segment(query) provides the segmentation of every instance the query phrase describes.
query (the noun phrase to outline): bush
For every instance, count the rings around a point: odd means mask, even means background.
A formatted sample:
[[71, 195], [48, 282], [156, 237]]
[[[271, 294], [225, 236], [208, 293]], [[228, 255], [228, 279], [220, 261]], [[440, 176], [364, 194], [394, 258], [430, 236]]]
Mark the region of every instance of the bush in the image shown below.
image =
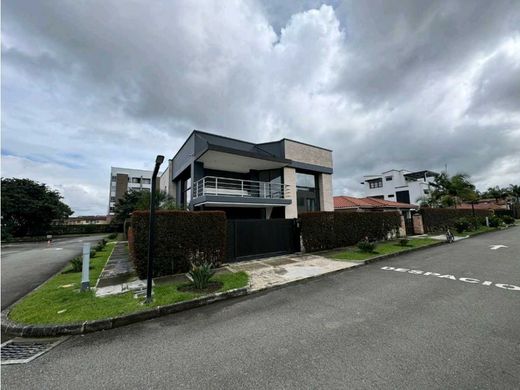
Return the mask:
[[461, 218], [460, 218], [454, 223], [454, 227], [457, 232], [460, 233], [461, 233], [468, 230], [472, 227], [472, 225], [468, 219], [463, 217]]
[[94, 258], [96, 255], [96, 249], [91, 249], [90, 252], [90, 258]]
[[[473, 218], [473, 210], [469, 209], [439, 208], [422, 208], [420, 212], [422, 216], [425, 233], [430, 233], [440, 231], [445, 231], [446, 227], [454, 228], [456, 223], [460, 218], [464, 218], [468, 219]], [[481, 219], [492, 214], [489, 210], [480, 210], [474, 210], [476, 218]]]
[[514, 218], [513, 211], [514, 210], [500, 209], [496, 209], [498, 210], [494, 210], [494, 214], [499, 217], [502, 218], [505, 216], [509, 216]]
[[515, 219], [511, 216], [507, 215], [505, 215], [501, 217], [502, 221], [506, 224], [510, 225], [515, 223]]
[[489, 218], [489, 226], [495, 228], [499, 227], [502, 224], [502, 220], [498, 217], [494, 215], [490, 217]]
[[112, 240], [117, 238], [117, 233], [110, 233], [112, 234], [108, 235], [108, 239]]
[[370, 253], [374, 252], [375, 248], [376, 248], [376, 244], [375, 242], [371, 242], [367, 240], [362, 240], [357, 243], [357, 248], [363, 252]]
[[204, 262], [203, 264], [199, 265], [192, 265], [192, 268], [186, 275], [192, 283], [195, 288], [201, 290], [207, 288], [211, 278], [215, 272], [212, 268], [212, 264]]
[[76, 257], [69, 261], [72, 267], [72, 272], [81, 272], [82, 270], [82, 257], [78, 256], [79, 257]]
[[[220, 211], [203, 211], [199, 212], [158, 210], [156, 214], [156, 223], [153, 277], [162, 276], [188, 272], [191, 268], [191, 264], [201, 264], [206, 263], [217, 266], [224, 261], [226, 253], [226, 220], [225, 213]], [[132, 226], [128, 232], [128, 238], [131, 257], [140, 278], [145, 278], [147, 273], [149, 211], [137, 211], [132, 214]]]
[[400, 216], [398, 212], [316, 212], [304, 213], [300, 216], [301, 224], [301, 233], [305, 250], [309, 252], [353, 245], [367, 237], [374, 240], [385, 239], [388, 233], [398, 229], [400, 225]]
[[402, 246], [407, 246], [409, 242], [409, 240], [405, 238], [403, 238], [399, 240], [399, 244]]

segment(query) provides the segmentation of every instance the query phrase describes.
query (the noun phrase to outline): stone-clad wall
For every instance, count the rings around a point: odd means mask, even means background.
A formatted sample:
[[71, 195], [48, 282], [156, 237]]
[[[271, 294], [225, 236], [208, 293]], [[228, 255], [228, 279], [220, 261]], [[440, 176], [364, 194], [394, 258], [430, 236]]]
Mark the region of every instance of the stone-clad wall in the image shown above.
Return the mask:
[[328, 150], [312, 146], [289, 140], [284, 140], [285, 158], [295, 161], [310, 164], [331, 168], [333, 167], [332, 156], [332, 152]]

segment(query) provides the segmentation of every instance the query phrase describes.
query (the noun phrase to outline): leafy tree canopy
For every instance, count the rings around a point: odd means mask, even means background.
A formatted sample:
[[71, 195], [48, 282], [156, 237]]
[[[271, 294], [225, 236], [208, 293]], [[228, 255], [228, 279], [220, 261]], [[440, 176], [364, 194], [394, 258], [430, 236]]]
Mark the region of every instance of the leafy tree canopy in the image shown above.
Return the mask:
[[443, 172], [435, 178], [435, 182], [431, 185], [435, 188], [431, 191], [430, 204], [440, 207], [455, 207], [463, 202], [473, 201], [477, 199], [478, 197], [475, 187], [470, 181], [469, 175], [463, 173], [459, 173], [450, 177], [447, 173]]
[[14, 236], [37, 235], [45, 234], [53, 219], [59, 219], [68, 218], [73, 212], [70, 207], [61, 201], [62, 197], [58, 191], [51, 190], [46, 185], [28, 179], [8, 178], [1, 178], [2, 226], [2, 230], [3, 236], [10, 234]]
[[[118, 200], [114, 207], [114, 223], [124, 223], [125, 219], [130, 218], [131, 212], [138, 210], [148, 210], [150, 207], [150, 191], [144, 190], [131, 190], [124, 194], [124, 196]], [[155, 201], [157, 209], [176, 209], [175, 200], [163, 191], [156, 191]]]

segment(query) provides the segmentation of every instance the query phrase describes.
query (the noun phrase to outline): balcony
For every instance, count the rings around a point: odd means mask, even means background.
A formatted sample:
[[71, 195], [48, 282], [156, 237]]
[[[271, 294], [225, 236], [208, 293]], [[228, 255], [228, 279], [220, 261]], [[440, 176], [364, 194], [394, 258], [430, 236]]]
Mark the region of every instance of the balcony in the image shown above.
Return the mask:
[[230, 204], [246, 206], [273, 206], [286, 205], [291, 203], [290, 194], [290, 186], [285, 184], [268, 182], [245, 180], [236, 179], [221, 177], [207, 176], [194, 183], [193, 188], [193, 197], [192, 201], [194, 206], [205, 204], [208, 205], [221, 205]]

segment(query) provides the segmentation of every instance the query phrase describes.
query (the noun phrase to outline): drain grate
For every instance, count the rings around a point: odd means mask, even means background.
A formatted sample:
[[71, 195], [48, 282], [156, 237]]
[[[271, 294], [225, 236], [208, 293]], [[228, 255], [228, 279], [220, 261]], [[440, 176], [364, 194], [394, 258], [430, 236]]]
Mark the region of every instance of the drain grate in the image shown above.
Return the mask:
[[18, 364], [27, 363], [42, 355], [65, 340], [67, 338], [39, 339], [24, 339], [16, 338], [1, 344], [1, 364]]

